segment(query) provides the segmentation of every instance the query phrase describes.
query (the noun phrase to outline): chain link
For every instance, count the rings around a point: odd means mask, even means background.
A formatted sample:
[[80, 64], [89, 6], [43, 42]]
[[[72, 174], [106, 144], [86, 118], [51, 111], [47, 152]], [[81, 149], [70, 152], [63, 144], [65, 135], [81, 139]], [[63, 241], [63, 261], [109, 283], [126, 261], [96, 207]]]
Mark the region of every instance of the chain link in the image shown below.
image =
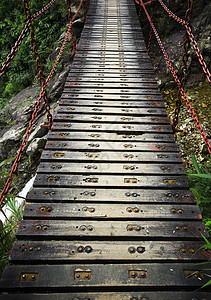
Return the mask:
[[202, 137], [204, 142], [208, 147], [208, 150], [210, 154], [211, 152], [211, 146], [209, 141], [199, 121], [197, 116], [196, 116], [195, 112], [190, 103], [188, 98], [185, 93], [184, 89], [182, 88], [181, 83], [178, 77], [175, 72], [170, 60], [162, 43], [159, 36], [157, 31], [151, 19], [143, 2], [143, 0], [140, 0], [142, 6], [153, 30], [158, 43], [163, 53], [165, 59], [168, 65], [176, 83], [177, 83], [179, 90], [182, 96], [185, 101], [190, 113], [192, 114], [192, 117], [195, 122], [195, 124], [199, 131]]
[[[169, 10], [162, 0], [158, 0], [163, 8], [165, 9], [167, 13], [179, 23], [184, 26], [185, 26], [186, 30], [187, 33], [194, 49], [199, 61], [206, 76], [209, 82], [211, 82], [211, 74], [204, 60], [202, 54], [201, 56], [200, 50], [199, 48], [192, 32], [192, 30], [188, 23], [184, 20], [175, 15], [172, 11]], [[187, 15], [188, 19], [190, 14], [190, 13], [188, 10]], [[190, 8], [191, 10], [191, 5]]]
[[[153, 30], [151, 26], [150, 27], [150, 31], [149, 36], [147, 50], [149, 55], [150, 53], [151, 47], [151, 43], [153, 35]], [[155, 1], [153, 0], [151, 2], [151, 19], [154, 23], [155, 13]]]
[[[24, 137], [22, 143], [15, 160], [14, 162], [8, 178], [3, 190], [2, 191], [0, 197], [0, 211], [2, 208], [2, 204], [4, 200], [5, 199], [11, 185], [16, 172], [22, 155], [25, 148], [30, 134], [32, 130], [32, 127], [34, 123], [43, 98], [43, 94], [48, 85], [50, 80], [53, 75], [61, 57], [68, 39], [72, 26], [72, 20], [70, 20], [67, 32], [62, 46], [56, 60], [52, 69], [43, 86], [38, 98], [30, 121]], [[78, 12], [74, 15], [74, 19], [77, 16]]]
[[[181, 82], [181, 86], [184, 90], [185, 82], [186, 84], [187, 72], [187, 63], [189, 55], [188, 53], [190, 45], [190, 41], [187, 32], [186, 33], [186, 37], [183, 45], [184, 51], [182, 58], [183, 62], [181, 69], [182, 76], [180, 82]], [[182, 96], [179, 90], [178, 91], [178, 97], [176, 101], [176, 105], [173, 118], [172, 127], [174, 132], [176, 132], [176, 126], [178, 125], [179, 115], [181, 108], [182, 103], [181, 98]], [[193, 0], [188, 0], [187, 8], [185, 18], [186, 18], [186, 22], [190, 27], [190, 23], [193, 5]]]
[[28, 32], [31, 25], [31, 22], [40, 16], [44, 13], [54, 4], [56, 0], [53, 0], [49, 3], [39, 11], [32, 16], [31, 20], [27, 21], [27, 22], [24, 27], [24, 28], [14, 45], [7, 57], [5, 61], [2, 64], [2, 66], [0, 70], [0, 78], [4, 73], [5, 75], [5, 71], [8, 67], [10, 63], [13, 59], [18, 49], [27, 33]]

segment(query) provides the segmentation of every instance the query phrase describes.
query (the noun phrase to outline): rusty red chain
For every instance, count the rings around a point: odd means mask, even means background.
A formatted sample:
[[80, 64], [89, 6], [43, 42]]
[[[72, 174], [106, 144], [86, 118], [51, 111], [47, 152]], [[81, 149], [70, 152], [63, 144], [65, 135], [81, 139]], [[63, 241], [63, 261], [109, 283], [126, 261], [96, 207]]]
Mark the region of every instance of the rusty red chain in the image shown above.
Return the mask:
[[163, 53], [165, 59], [168, 65], [176, 83], [177, 83], [179, 90], [186, 104], [189, 109], [189, 111], [192, 115], [192, 117], [195, 122], [195, 124], [199, 131], [202, 137], [204, 142], [208, 147], [208, 150], [210, 154], [211, 152], [211, 146], [206, 134], [203, 129], [193, 108], [192, 107], [190, 102], [184, 90], [181, 85], [181, 83], [172, 65], [170, 60], [162, 43], [157, 31], [143, 2], [143, 0], [140, 0], [142, 6], [153, 30], [158, 43]]
[[54, 4], [56, 0], [52, 0], [44, 7], [39, 11], [32, 16], [31, 20], [27, 21], [27, 22], [25, 25], [23, 30], [12, 48], [6, 59], [2, 64], [2, 66], [0, 70], [0, 77], [5, 73], [6, 67], [7, 69], [10, 63], [13, 59], [18, 49], [27, 33], [28, 32], [31, 25], [32, 20], [34, 20], [40, 16], [44, 13]]
[[163, 2], [162, 0], [158, 0], [163, 8], [164, 8], [169, 15], [171, 17], [186, 28], [186, 31], [188, 35], [194, 49], [199, 61], [206, 76], [209, 82], [211, 82], [211, 74], [206, 64], [200, 51], [196, 41], [192, 32], [192, 30], [188, 23], [184, 20], [175, 15]]
[[[151, 47], [151, 43], [153, 35], [153, 30], [151, 26], [150, 27], [150, 31], [149, 36], [147, 50], [149, 55], [150, 53]], [[153, 0], [149, 2], [151, 2], [151, 18], [154, 23], [155, 11], [155, 1]], [[146, 6], [146, 3], [145, 4]]]
[[71, 26], [70, 31], [72, 44], [73, 50], [72, 48], [72, 53], [68, 53], [73, 56], [75, 53], [76, 49], [76, 45], [74, 32], [72, 27], [72, 23], [73, 23], [81, 8], [82, 4], [85, 1], [83, 0], [75, 1], [73, 2], [78, 2], [80, 1], [80, 3], [76, 12], [72, 18], [71, 15], [71, 0], [67, 0], [66, 3], [67, 1], [68, 18], [70, 22]]
[[[184, 89], [185, 84], [187, 75], [187, 63], [189, 55], [188, 53], [190, 45], [190, 41], [187, 32], [186, 33], [186, 38], [185, 38], [183, 46], [184, 50], [183, 57], [182, 55], [183, 64], [181, 68], [182, 76], [180, 81], [181, 83], [182, 88]], [[181, 108], [182, 103], [181, 98], [181, 94], [179, 90], [178, 91], [178, 96], [176, 101], [176, 105], [173, 118], [172, 127], [174, 132], [176, 132], [176, 127], [178, 124], [179, 119], [179, 115]], [[185, 17], [186, 23], [190, 26], [191, 26], [190, 23], [192, 13], [193, 5], [193, 0], [188, 0], [186, 13]]]
[[[2, 208], [2, 203], [4, 200], [12, 183], [14, 177], [24, 150], [30, 134], [32, 130], [33, 125], [42, 101], [44, 89], [46, 89], [49, 82], [54, 73], [57, 66], [61, 57], [68, 39], [68, 37], [71, 31], [72, 25], [72, 20], [70, 20], [67, 32], [63, 43], [59, 53], [52, 69], [50, 73], [45, 82], [45, 86], [43, 86], [38, 98], [30, 121], [24, 137], [22, 143], [15, 160], [6, 183], [0, 195], [0, 211]], [[77, 13], [74, 17], [74, 19], [77, 15]]]

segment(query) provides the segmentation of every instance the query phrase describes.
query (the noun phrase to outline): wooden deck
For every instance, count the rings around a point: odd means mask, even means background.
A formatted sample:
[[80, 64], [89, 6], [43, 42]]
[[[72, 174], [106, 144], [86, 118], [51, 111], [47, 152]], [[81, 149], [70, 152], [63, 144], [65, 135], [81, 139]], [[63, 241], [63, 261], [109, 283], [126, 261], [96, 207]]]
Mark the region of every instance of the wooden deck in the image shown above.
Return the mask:
[[210, 291], [199, 288], [210, 280], [211, 270], [205, 270], [210, 264], [200, 265], [196, 263], [207, 261], [210, 257], [210, 251], [204, 249], [198, 250], [204, 243], [201, 234], [207, 236], [201, 219], [201, 215], [192, 192], [188, 188], [188, 183], [184, 168], [155, 78], [154, 71], [147, 53], [133, 0], [91, 0], [86, 21], [76, 55], [61, 98], [41, 161], [33, 188], [28, 194], [23, 220], [20, 225], [10, 257], [11, 266], [6, 267], [0, 282], [1, 300], [70, 300], [95, 300], [99, 299], [130, 300], [206, 300], [210, 299]]

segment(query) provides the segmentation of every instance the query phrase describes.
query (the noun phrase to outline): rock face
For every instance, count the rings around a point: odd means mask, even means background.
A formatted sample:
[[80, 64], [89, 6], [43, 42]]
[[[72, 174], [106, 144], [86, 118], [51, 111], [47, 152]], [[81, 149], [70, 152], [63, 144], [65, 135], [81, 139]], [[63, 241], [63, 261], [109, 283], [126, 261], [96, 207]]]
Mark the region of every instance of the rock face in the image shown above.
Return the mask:
[[[182, 64], [183, 44], [185, 37], [185, 27], [177, 23], [174, 19], [169, 17], [165, 10], [161, 7], [160, 3], [155, 3], [155, 25], [170, 59], [176, 71], [180, 74], [180, 67]], [[209, 69], [211, 66], [211, 45], [210, 41], [211, 31], [211, 17], [210, 13], [211, 9], [211, 2], [207, 0], [194, 0], [191, 22], [192, 26], [192, 31], [202, 54]], [[155, 38], [153, 37], [151, 52], [151, 56], [161, 87], [172, 87], [173, 82], [173, 78], [166, 63], [165, 62], [163, 56]], [[204, 81], [205, 77], [204, 73], [193, 48], [190, 46], [190, 54], [187, 65], [188, 67], [187, 81], [186, 86], [189, 87], [195, 86]], [[179, 0], [176, 1], [166, 0], [164, 2], [170, 10], [183, 19], [185, 19], [185, 15], [187, 7], [187, 1]], [[149, 24], [142, 9], [141, 20], [142, 27], [146, 38], [146, 43], [148, 40]], [[150, 6], [146, 6], [149, 13], [150, 11]]]

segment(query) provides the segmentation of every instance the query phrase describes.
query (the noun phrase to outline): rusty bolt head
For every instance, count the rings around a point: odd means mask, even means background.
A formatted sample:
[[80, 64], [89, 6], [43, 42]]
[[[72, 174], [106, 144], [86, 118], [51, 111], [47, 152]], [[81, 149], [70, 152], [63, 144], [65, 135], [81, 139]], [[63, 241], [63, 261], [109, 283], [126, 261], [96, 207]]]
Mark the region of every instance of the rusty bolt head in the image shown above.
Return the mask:
[[144, 253], [145, 251], [145, 247], [137, 247], [137, 252], [140, 253]]
[[85, 273], [84, 276], [85, 279], [90, 279], [91, 275], [90, 273]]
[[130, 277], [132, 278], [136, 278], [137, 276], [137, 272], [133, 271], [130, 271]]
[[133, 226], [129, 225], [127, 227], [128, 232], [129, 231], [133, 231]]
[[36, 251], [37, 249], [37, 251], [41, 251], [41, 247], [37, 247]]
[[162, 165], [161, 170], [163, 170], [164, 172], [165, 168], [164, 165], [163, 167]]
[[92, 213], [96, 212], [95, 211], [95, 208], [91, 208], [90, 211]]
[[188, 251], [187, 250], [183, 248], [179, 250], [181, 251], [180, 252], [184, 254]]
[[30, 276], [30, 280], [32, 281], [36, 281], [37, 277], [37, 275], [33, 274]]
[[194, 254], [195, 252], [195, 250], [191, 248], [187, 251], [191, 254]]
[[90, 192], [92, 193], [89, 195], [94, 196], [97, 194], [95, 192]]
[[51, 206], [50, 208], [49, 206], [46, 210], [48, 211], [46, 212], [51, 212], [52, 210]]
[[168, 193], [167, 196], [168, 198], [172, 198], [170, 197], [174, 196], [170, 193]]
[[130, 193], [126, 193], [124, 194], [128, 197], [132, 195]]
[[44, 225], [42, 228], [43, 232], [44, 231], [48, 230], [48, 226]]
[[137, 193], [133, 193], [132, 195], [133, 197], [137, 197], [139, 195]]
[[180, 231], [180, 227], [178, 226], [176, 226], [175, 229], [176, 231]]
[[135, 207], [133, 211], [136, 213], [140, 212], [139, 211], [139, 208]]
[[79, 246], [77, 249], [78, 252], [81, 253], [84, 251], [84, 247], [83, 246]]
[[177, 193], [173, 196], [176, 198], [180, 197], [179, 196], [179, 194]]
[[145, 271], [141, 271], [140, 273], [139, 271], [139, 277], [144, 278], [146, 278], [146, 272]]
[[82, 278], [80, 277], [82, 276], [78, 273], [74, 276], [78, 279]]
[[188, 227], [187, 226], [183, 226], [183, 228], [181, 228], [185, 231], [188, 231]]
[[133, 252], [134, 254], [136, 250], [135, 247], [129, 247], [128, 250], [128, 252], [132, 254]]
[[82, 209], [83, 211], [87, 211], [89, 209], [87, 207], [83, 207]]
[[177, 211], [179, 214], [183, 214], [183, 210], [182, 209], [178, 209]]
[[136, 226], [135, 229], [136, 231], [140, 231], [141, 230], [141, 226]]
[[28, 275], [26, 274], [22, 274], [21, 277], [21, 281], [25, 281], [28, 277]]
[[46, 208], [44, 207], [40, 207], [40, 211], [43, 212], [44, 212]]
[[40, 225], [36, 225], [35, 228], [35, 230], [38, 230], [36, 231], [41, 230], [41, 226]]
[[129, 207], [125, 210], [127, 210], [127, 212], [131, 213], [132, 212], [132, 208], [130, 207]]
[[176, 214], [177, 212], [177, 210], [173, 208], [172, 207], [171, 212], [172, 214]]

